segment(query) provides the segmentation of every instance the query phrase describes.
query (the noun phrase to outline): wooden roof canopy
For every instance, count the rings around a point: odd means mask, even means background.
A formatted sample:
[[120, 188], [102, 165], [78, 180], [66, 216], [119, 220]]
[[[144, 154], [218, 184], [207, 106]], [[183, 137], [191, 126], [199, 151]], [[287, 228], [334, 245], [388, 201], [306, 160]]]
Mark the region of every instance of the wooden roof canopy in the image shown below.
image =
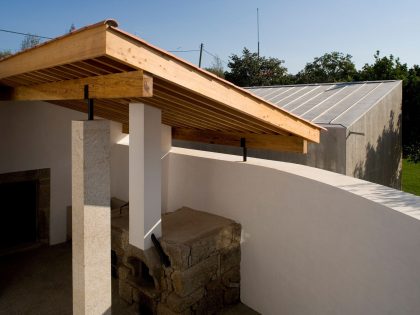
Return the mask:
[[162, 122], [173, 127], [173, 138], [239, 146], [240, 138], [245, 137], [248, 147], [306, 153], [307, 141], [319, 142], [321, 127], [304, 120], [224, 80], [142, 40], [117, 28], [117, 23], [113, 20], [108, 20], [80, 29], [4, 59], [0, 61], [0, 100], [28, 101], [41, 100], [87, 113], [84, 90], [85, 85], [89, 85], [89, 97], [95, 99], [95, 115], [107, 119], [122, 123], [124, 131], [128, 132], [128, 112], [130, 102], [141, 102], [160, 108], [162, 112]]

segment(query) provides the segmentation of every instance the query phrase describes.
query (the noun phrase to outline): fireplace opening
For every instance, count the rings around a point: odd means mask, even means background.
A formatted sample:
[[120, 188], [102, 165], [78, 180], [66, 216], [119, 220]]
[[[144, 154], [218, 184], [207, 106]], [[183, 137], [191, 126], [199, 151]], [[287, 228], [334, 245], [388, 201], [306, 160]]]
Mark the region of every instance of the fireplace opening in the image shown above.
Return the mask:
[[36, 180], [23, 181], [0, 183], [0, 207], [1, 211], [0, 230], [0, 252], [4, 252], [16, 248], [23, 246], [30, 245], [38, 241], [38, 222], [37, 218], [38, 198], [38, 192], [39, 182]]

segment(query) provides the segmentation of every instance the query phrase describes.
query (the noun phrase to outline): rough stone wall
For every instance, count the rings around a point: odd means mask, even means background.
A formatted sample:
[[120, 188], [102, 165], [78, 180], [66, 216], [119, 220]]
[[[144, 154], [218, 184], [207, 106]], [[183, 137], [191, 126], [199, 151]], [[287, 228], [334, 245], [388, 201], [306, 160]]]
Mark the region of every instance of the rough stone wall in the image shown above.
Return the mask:
[[[231, 223], [220, 226], [197, 237], [193, 235], [185, 237], [181, 240], [177, 241], [167, 235], [164, 222], [162, 233], [161, 244], [171, 263], [170, 267], [166, 267], [162, 264], [158, 252], [154, 247], [144, 251], [138, 249], [128, 243], [128, 229], [117, 223], [112, 225], [112, 249], [115, 253], [114, 266], [117, 270], [117, 275], [119, 279], [119, 295], [128, 303], [138, 303], [140, 314], [217, 314], [224, 306], [238, 303], [240, 299], [240, 259], [241, 255], [240, 246], [241, 226], [229, 220]], [[163, 223], [166, 216], [177, 216], [177, 212], [162, 216]]]

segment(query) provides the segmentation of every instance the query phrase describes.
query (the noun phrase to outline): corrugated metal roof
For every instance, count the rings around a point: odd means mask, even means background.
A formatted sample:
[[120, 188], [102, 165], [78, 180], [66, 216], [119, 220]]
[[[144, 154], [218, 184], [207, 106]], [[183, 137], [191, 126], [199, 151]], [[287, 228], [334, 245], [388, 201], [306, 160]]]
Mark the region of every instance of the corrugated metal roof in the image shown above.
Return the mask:
[[282, 86], [252, 87], [247, 88], [247, 89], [275, 105], [314, 123], [324, 125], [341, 125], [347, 128], [356, 121], [396, 87], [400, 84], [401, 81], [372, 81], [368, 82], [333, 83], [321, 84], [296, 85]]

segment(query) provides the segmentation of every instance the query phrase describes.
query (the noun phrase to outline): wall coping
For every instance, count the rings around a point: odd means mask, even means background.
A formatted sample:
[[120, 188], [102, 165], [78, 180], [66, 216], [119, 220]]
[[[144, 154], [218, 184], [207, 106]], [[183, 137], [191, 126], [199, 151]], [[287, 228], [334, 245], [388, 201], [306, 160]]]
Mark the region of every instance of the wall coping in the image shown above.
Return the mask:
[[172, 147], [170, 154], [186, 155], [196, 157], [251, 165], [275, 169], [281, 171], [338, 188], [376, 203], [414, 218], [420, 221], [420, 197], [391, 188], [359, 179], [328, 171], [298, 164], [269, 160], [248, 157], [247, 162], [242, 162], [241, 156], [189, 149], [176, 147]]

